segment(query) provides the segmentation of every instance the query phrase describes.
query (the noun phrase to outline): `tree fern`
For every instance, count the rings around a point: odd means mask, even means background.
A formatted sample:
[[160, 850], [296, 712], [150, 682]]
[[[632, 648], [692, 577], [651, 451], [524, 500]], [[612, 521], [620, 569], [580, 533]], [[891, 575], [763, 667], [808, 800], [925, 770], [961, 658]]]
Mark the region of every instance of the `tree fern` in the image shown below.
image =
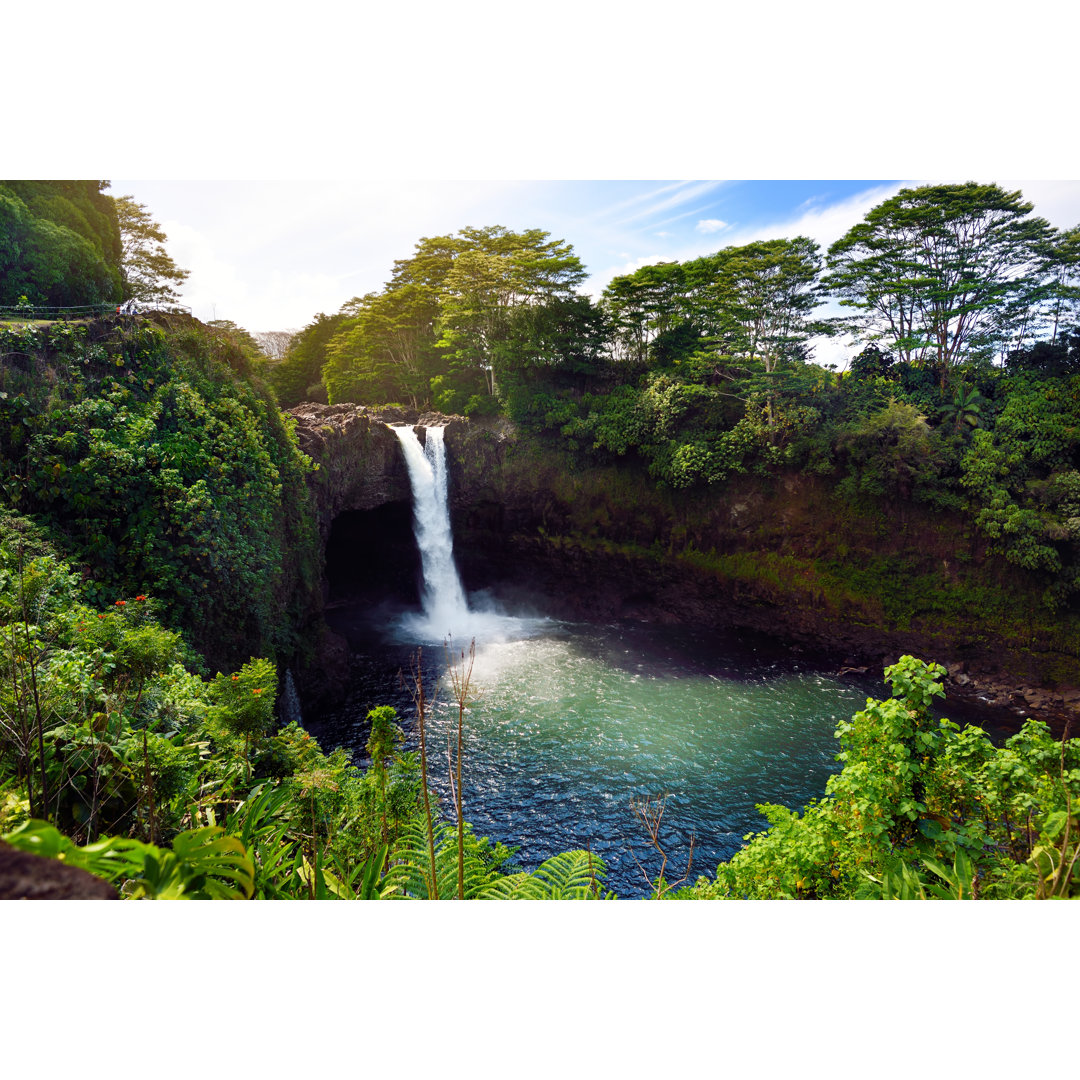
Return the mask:
[[575, 850], [558, 854], [543, 862], [533, 873], [503, 876], [481, 892], [481, 898], [507, 899], [614, 899], [614, 893], [602, 889], [602, 883], [607, 870], [603, 860], [589, 851]]
[[[422, 820], [410, 824], [390, 855], [391, 866], [385, 877], [384, 895], [406, 898], [430, 898], [432, 876], [426, 823]], [[435, 854], [435, 879], [438, 883], [438, 899], [451, 899], [459, 894], [458, 883], [459, 864], [456, 829], [442, 821], [432, 824], [432, 838]], [[477, 855], [475, 844], [469, 844], [471, 830], [466, 824], [461, 891], [465, 899], [475, 898], [492, 879], [494, 873], [489, 863]]]

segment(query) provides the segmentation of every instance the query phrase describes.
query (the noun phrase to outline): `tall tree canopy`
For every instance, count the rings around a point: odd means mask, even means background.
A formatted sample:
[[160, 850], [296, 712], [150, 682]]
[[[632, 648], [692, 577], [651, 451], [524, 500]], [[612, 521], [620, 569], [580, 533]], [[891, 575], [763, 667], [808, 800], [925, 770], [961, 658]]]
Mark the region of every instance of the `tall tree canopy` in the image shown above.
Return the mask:
[[345, 323], [329, 344], [323, 375], [332, 401], [350, 400], [384, 403], [401, 400], [417, 407], [426, 400], [432, 375], [436, 340], [434, 325], [438, 312], [437, 299], [431, 289], [418, 282], [408, 281], [381, 294], [367, 294], [358, 301], [356, 314]]
[[782, 360], [802, 358], [809, 338], [826, 327], [812, 319], [813, 312], [822, 302], [816, 287], [822, 263], [817, 243], [802, 236], [791, 239], [776, 239], [723, 249], [711, 258], [712, 279], [702, 293], [706, 312], [703, 321], [714, 337], [720, 354], [761, 364], [766, 373], [772, 374]]
[[587, 273], [567, 242], [549, 240], [550, 233], [534, 228], [518, 234], [500, 226], [462, 229], [458, 236], [459, 250], [440, 290], [440, 344], [448, 349], [448, 355], [458, 367], [482, 372], [489, 395], [495, 393], [494, 357], [499, 342], [506, 336], [509, 313], [518, 306], [543, 304], [553, 300], [570, 298]]
[[685, 264], [668, 262], [647, 265], [630, 274], [613, 278], [601, 296], [601, 306], [611, 321], [612, 333], [612, 350], [614, 359], [633, 368], [647, 366], [650, 347], [656, 340], [673, 329], [679, 320], [692, 320], [693, 314], [687, 311], [684, 301], [687, 274]]
[[631, 274], [613, 279], [602, 295], [601, 304], [611, 321], [613, 358], [637, 367], [649, 364], [662, 366], [695, 352], [744, 364], [756, 364], [771, 374], [782, 360], [800, 357], [809, 338], [825, 328], [811, 317], [821, 302], [817, 287], [822, 262], [817, 244], [804, 236], [735, 246], [683, 263], [661, 263], [643, 267]]
[[970, 352], [988, 352], [1030, 330], [1031, 312], [1046, 298], [1052, 279], [1054, 231], [1044, 218], [1031, 216], [1033, 208], [1018, 191], [1007, 192], [998, 186], [970, 182], [958, 185], [933, 185], [903, 190], [874, 209], [829, 249], [825, 287], [856, 313], [850, 323], [862, 340], [882, 340], [906, 362], [931, 365], [944, 386], [949, 370]]
[[511, 315], [519, 309], [572, 298], [586, 273], [569, 245], [536, 228], [518, 233], [499, 226], [462, 229], [458, 234], [420, 239], [412, 257], [395, 262], [392, 277], [382, 292], [358, 299], [328, 344], [323, 376], [331, 401], [402, 402], [419, 405], [433, 398], [446, 411], [479, 407], [485, 399], [493, 399], [498, 362], [507, 358], [506, 342], [515, 335]]
[[[311, 323], [294, 335], [284, 359], [271, 368], [268, 376], [282, 408], [290, 408], [306, 400], [321, 400], [327, 392], [321, 382], [323, 368], [327, 361], [328, 345], [346, 321], [350, 312], [355, 313], [355, 305], [360, 301], [350, 301], [335, 315], [317, 314]], [[347, 394], [335, 400], [350, 400]]]
[[114, 202], [106, 193], [108, 181], [0, 181], [0, 304], [13, 305], [24, 295], [31, 304], [50, 306], [112, 303], [122, 298], [120, 234]]
[[152, 218], [144, 205], [136, 202], [129, 196], [114, 198], [119, 222], [122, 243], [120, 267], [123, 282], [124, 298], [150, 303], [174, 304], [181, 297], [174, 286], [181, 285], [189, 275], [189, 271], [178, 268], [165, 249], [166, 234]]

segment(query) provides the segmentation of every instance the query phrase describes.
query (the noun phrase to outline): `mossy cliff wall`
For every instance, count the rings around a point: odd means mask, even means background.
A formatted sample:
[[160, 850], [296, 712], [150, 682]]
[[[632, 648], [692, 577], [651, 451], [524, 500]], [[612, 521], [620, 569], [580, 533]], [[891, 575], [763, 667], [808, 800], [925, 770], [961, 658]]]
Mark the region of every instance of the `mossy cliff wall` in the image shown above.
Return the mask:
[[[386, 503], [411, 498], [408, 476], [397, 439], [386, 424], [407, 418], [396, 410], [379, 412], [350, 404], [332, 406], [305, 402], [287, 412], [295, 419], [298, 444], [317, 466], [307, 477], [320, 539], [321, 566], [325, 572], [325, 551], [334, 521], [344, 511], [373, 509]], [[312, 610], [310, 621], [301, 632], [307, 644], [305, 654], [295, 658], [297, 686], [304, 704], [317, 708], [334, 703], [343, 695], [348, 677], [348, 648], [345, 641], [330, 631], [323, 618], [323, 608], [328, 598], [328, 585], [323, 572], [321, 599]]]
[[1080, 703], [1077, 617], [1048, 611], [1041, 604], [1038, 582], [988, 554], [969, 522], [912, 504], [854, 507], [834, 494], [827, 480], [802, 474], [737, 478], [721, 489], [689, 493], [660, 490], [634, 465], [578, 469], [557, 449], [522, 435], [507, 422], [450, 424], [446, 437], [450, 452], [456, 552], [469, 588], [500, 582], [540, 592], [552, 613], [590, 618], [628, 616], [762, 630], [830, 654], [838, 664], [876, 668], [907, 652], [948, 665], [951, 696], [968, 696], [1059, 721]]
[[[627, 617], [766, 631], [800, 648], [825, 653], [839, 666], [879, 668], [907, 652], [948, 665], [951, 697], [968, 696], [1060, 722], [1080, 703], [1077, 617], [1045, 610], [1036, 581], [988, 553], [968, 522], [909, 503], [855, 507], [839, 498], [825, 479], [804, 475], [738, 477], [721, 489], [683, 493], [660, 489], [634, 464], [582, 468], [555, 446], [524, 435], [507, 421], [480, 422], [387, 410], [306, 404], [293, 409], [300, 445], [320, 466], [309, 478], [324, 546], [336, 516], [410, 498], [407, 470], [389, 422], [446, 423], [456, 555], [468, 588], [498, 587], [504, 594], [532, 598], [549, 614], [580, 618]], [[343, 683], [348, 660], [344, 644], [320, 625], [317, 658], [306, 681], [325, 696]]]

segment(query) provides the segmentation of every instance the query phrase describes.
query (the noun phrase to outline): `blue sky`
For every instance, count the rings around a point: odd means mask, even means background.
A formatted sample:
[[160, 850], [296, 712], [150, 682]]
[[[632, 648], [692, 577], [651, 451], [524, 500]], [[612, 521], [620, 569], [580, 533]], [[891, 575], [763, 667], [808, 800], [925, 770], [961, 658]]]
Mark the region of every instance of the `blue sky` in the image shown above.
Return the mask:
[[[299, 329], [321, 312], [333, 313], [354, 296], [383, 288], [395, 259], [408, 257], [421, 237], [455, 232], [466, 226], [502, 225], [512, 229], [540, 228], [571, 244], [591, 275], [582, 288], [596, 297], [612, 277], [657, 261], [692, 258], [736, 243], [807, 234], [825, 248], [902, 185], [984, 178], [1021, 191], [1058, 228], [1080, 224], [1080, 181], [1021, 182], [1006, 178], [954, 176], [903, 180], [571, 180], [277, 180], [112, 180], [112, 194], [134, 196], [167, 231], [169, 252], [191, 275], [182, 292], [197, 318], [227, 318], [252, 331]], [[836, 342], [818, 345], [817, 360], [845, 364], [845, 347]]]

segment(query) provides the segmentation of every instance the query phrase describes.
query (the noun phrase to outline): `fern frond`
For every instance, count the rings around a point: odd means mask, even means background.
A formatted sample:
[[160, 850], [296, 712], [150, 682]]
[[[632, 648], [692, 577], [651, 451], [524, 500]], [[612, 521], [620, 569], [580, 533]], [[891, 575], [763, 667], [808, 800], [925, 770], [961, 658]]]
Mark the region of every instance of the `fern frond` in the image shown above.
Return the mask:
[[543, 887], [545, 899], [579, 899], [612, 898], [614, 893], [602, 891], [602, 882], [606, 874], [606, 866], [600, 857], [588, 851], [578, 850], [558, 853], [540, 865], [531, 876]]
[[519, 872], [502, 876], [484, 886], [478, 895], [477, 899], [500, 899], [504, 900], [541, 897], [527, 894], [530, 889], [534, 892], [543, 891], [538, 883], [527, 872]]
[[480, 894], [484, 899], [612, 899], [614, 894], [601, 888], [607, 868], [600, 857], [587, 851], [578, 850], [558, 854], [545, 861], [531, 874], [524, 873], [505, 876], [487, 886]]

